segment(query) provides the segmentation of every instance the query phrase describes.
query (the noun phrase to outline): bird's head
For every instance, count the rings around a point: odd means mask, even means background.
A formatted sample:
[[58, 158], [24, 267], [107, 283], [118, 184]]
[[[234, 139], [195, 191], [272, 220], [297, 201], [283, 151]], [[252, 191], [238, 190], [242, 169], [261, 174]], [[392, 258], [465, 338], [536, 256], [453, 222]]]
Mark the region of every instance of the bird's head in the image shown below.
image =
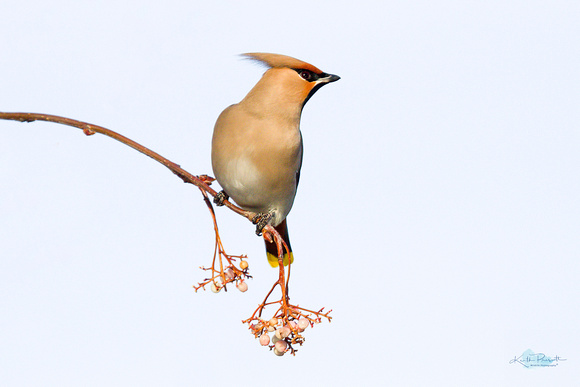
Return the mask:
[[317, 90], [326, 84], [339, 80], [339, 76], [325, 73], [313, 65], [291, 57], [283, 55], [267, 53], [248, 53], [242, 55], [248, 58], [260, 62], [268, 67], [268, 69], [256, 86], [250, 92], [246, 98], [251, 100], [254, 103], [273, 105], [272, 107], [278, 109], [291, 108], [298, 108], [300, 112], [305, 104]]

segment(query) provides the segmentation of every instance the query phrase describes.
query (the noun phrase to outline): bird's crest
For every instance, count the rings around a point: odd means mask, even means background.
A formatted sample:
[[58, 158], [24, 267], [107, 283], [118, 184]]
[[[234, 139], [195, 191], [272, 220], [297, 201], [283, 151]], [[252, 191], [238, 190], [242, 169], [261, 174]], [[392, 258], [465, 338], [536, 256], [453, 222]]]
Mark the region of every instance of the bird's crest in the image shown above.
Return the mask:
[[271, 68], [283, 68], [285, 67], [295, 69], [304, 69], [309, 70], [317, 74], [321, 74], [323, 72], [316, 67], [310, 64], [289, 56], [282, 55], [278, 54], [268, 53], [246, 53], [241, 55], [248, 58], [262, 63]]

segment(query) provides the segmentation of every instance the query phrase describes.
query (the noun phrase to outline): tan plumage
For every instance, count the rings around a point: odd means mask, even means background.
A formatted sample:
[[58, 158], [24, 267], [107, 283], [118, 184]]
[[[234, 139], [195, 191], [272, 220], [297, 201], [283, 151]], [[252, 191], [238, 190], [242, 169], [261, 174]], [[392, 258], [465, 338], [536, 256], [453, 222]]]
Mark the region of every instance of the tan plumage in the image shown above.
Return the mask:
[[[252, 53], [243, 55], [266, 64], [269, 68], [260, 80], [242, 101], [225, 109], [220, 115], [215, 125], [212, 142], [212, 165], [215, 176], [223, 189], [239, 206], [247, 210], [271, 216], [269, 223], [279, 231], [289, 246], [286, 218], [292, 206], [296, 192], [302, 160], [302, 137], [300, 131], [300, 119], [303, 106], [316, 90], [324, 84], [338, 80], [338, 76], [324, 73], [314, 66], [294, 58], [282, 55], [265, 53]], [[277, 267], [276, 249], [275, 244], [266, 244], [269, 262]], [[293, 258], [291, 253], [289, 257], [285, 257], [285, 263]]]

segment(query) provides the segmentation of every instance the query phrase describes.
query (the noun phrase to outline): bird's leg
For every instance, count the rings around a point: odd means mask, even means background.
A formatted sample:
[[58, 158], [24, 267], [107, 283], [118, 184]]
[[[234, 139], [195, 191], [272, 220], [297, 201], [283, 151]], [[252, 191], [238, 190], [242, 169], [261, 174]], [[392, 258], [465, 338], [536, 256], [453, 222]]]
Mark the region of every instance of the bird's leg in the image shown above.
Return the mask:
[[252, 220], [252, 223], [256, 225], [256, 233], [258, 236], [262, 236], [262, 232], [265, 227], [267, 226], [274, 215], [274, 210], [270, 210], [269, 212], [265, 213], [260, 213], [255, 216]]
[[225, 201], [229, 199], [229, 195], [224, 191], [226, 190], [221, 190], [223, 191], [218, 192], [214, 198], [213, 201], [217, 206], [223, 206]]

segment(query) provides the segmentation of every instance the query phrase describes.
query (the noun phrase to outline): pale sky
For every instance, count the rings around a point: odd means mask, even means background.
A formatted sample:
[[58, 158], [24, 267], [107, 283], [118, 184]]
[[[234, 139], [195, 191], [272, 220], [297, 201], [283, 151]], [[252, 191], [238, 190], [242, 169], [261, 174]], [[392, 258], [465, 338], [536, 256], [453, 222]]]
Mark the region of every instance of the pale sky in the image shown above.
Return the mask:
[[[252, 278], [247, 292], [195, 293], [191, 287], [206, 276], [198, 267], [211, 263], [214, 230], [200, 193], [154, 161], [115, 141], [99, 135], [87, 137], [78, 129], [47, 123], [0, 122], [0, 384], [10, 386], [262, 386], [332, 385], [457, 386], [569, 386], [580, 380], [579, 250], [580, 236], [580, 4], [575, 1], [236, 2], [164, 1], [18, 1], [3, 1], [0, 7], [0, 111], [51, 113], [103, 125], [157, 151], [194, 174], [211, 174], [210, 143], [214, 122], [223, 108], [242, 99], [265, 69], [237, 57], [240, 53], [262, 51], [295, 56], [343, 79], [320, 90], [305, 106], [302, 121], [305, 154], [298, 194], [288, 220], [295, 257], [290, 288], [291, 301], [304, 307], [333, 309], [333, 321], [305, 331], [306, 341], [295, 356], [277, 357], [259, 345], [240, 320], [248, 318], [274, 282], [277, 272], [267, 265], [263, 244], [248, 221], [224, 209], [217, 210], [225, 247], [233, 254], [248, 254]], [[527, 350], [567, 359], [554, 367], [530, 370], [509, 361]]]

